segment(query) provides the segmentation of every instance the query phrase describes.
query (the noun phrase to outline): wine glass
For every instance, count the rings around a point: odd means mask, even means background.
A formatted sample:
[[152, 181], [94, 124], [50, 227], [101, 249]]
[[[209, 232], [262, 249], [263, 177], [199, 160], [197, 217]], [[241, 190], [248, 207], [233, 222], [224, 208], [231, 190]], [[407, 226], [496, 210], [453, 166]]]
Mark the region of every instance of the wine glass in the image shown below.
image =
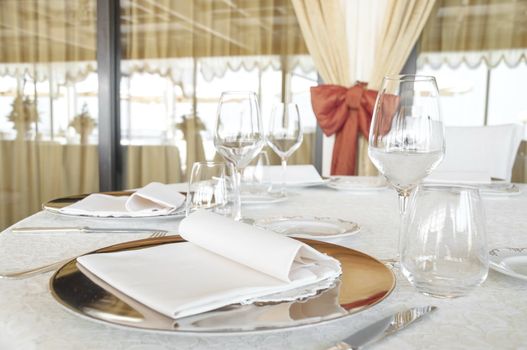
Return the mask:
[[261, 118], [257, 98], [255, 92], [241, 91], [228, 91], [221, 94], [217, 112], [217, 122], [215, 131], [214, 142], [216, 149], [228, 162], [232, 163], [235, 169], [234, 180], [234, 219], [238, 221], [242, 220], [241, 209], [240, 184], [242, 171], [261, 150], [265, 143]]
[[376, 101], [370, 130], [368, 154], [370, 158], [379, 171], [396, 190], [399, 197], [399, 207], [401, 216], [405, 213], [408, 199], [413, 189], [442, 161], [445, 151], [444, 126], [441, 118], [438, 88], [434, 77], [430, 76], [407, 75], [385, 76]]
[[279, 103], [274, 106], [271, 116], [267, 138], [267, 143], [281, 159], [282, 173], [281, 190], [281, 194], [285, 195], [287, 160], [300, 146], [303, 139], [303, 134], [299, 111], [297, 104], [293, 103]]

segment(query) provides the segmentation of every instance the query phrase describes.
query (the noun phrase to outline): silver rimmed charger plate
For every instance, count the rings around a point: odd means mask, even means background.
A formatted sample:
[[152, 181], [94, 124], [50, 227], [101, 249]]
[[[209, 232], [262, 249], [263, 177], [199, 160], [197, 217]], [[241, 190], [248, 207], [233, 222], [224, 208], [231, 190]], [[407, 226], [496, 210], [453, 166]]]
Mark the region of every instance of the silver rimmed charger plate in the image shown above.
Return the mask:
[[[317, 325], [333, 320], [343, 318], [368, 309], [388, 297], [395, 287], [395, 277], [392, 271], [381, 262], [370, 256], [358, 251], [321, 241], [302, 240], [312, 247], [339, 260], [342, 267], [342, 274], [335, 286], [305, 300], [276, 303], [262, 303], [246, 305], [233, 305], [198, 315], [175, 320], [161, 314], [124, 295], [93, 276], [89, 277], [78, 268], [75, 259], [62, 266], [50, 279], [50, 291], [54, 298], [68, 310], [79, 316], [117, 326], [143, 330], [179, 333], [222, 334], [262, 332]], [[104, 253], [146, 248], [163, 244], [176, 244], [184, 241], [178, 236], [167, 236], [160, 238], [153, 238], [123, 243], [100, 249], [92, 253]], [[166, 277], [171, 279], [170, 267], [166, 267]]]
[[354, 222], [335, 218], [311, 216], [286, 216], [282, 217], [274, 217], [254, 220], [254, 225], [271, 230], [278, 233], [294, 237], [311, 239], [310, 238], [318, 239], [321, 238], [335, 238], [347, 236], [355, 234], [360, 231], [360, 226]]
[[[154, 215], [156, 216], [148, 215], [142, 216], [138, 215], [132, 216], [121, 216], [117, 217], [113, 216], [89, 215], [78, 215], [61, 212], [60, 209], [73, 204], [89, 196], [92, 193], [88, 193], [57, 198], [49, 201], [43, 204], [42, 207], [44, 210], [55, 214], [67, 216], [96, 218], [101, 219], [107, 218], [114, 219], [118, 218], [121, 219], [134, 219], [157, 218], [177, 218], [185, 216], [185, 210], [183, 204], [182, 209], [178, 209], [170, 213], [166, 214]], [[133, 191], [115, 191], [111, 192], [100, 192], [98, 193], [112, 196], [129, 196], [135, 192]], [[180, 192], [184, 195], [187, 193]]]
[[523, 280], [527, 280], [527, 248], [497, 248], [490, 251], [489, 254], [490, 268], [494, 270], [512, 277], [518, 278]]

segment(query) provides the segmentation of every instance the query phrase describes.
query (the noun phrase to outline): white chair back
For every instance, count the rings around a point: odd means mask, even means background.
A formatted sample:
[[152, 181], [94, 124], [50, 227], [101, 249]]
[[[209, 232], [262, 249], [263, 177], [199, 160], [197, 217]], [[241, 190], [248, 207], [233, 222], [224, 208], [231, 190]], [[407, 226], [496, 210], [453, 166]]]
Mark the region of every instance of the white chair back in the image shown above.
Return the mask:
[[439, 172], [486, 172], [490, 177], [510, 181], [512, 174], [512, 170], [517, 152], [523, 136], [523, 126], [518, 124], [508, 124], [506, 125], [501, 125], [478, 127], [447, 127], [445, 131], [446, 143], [446, 152], [445, 157], [436, 170]]

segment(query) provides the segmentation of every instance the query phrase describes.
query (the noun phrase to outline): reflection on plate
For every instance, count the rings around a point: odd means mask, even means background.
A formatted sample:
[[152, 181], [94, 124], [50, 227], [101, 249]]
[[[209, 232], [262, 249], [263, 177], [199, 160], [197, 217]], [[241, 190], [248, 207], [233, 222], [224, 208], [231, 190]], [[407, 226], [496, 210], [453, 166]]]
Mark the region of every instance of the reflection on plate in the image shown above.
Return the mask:
[[[89, 196], [91, 194], [81, 194], [65, 197], [57, 198], [49, 201], [43, 204], [42, 208], [47, 211], [52, 213], [66, 216], [83, 217], [91, 217], [105, 219], [103, 218], [114, 219], [118, 217], [95, 215], [78, 215], [60, 212], [60, 209], [73, 204]], [[118, 219], [138, 219], [153, 218], [168, 217], [172, 218], [185, 216], [185, 210], [184, 205], [173, 212], [167, 214], [139, 216], [141, 215], [127, 216], [119, 216]], [[100, 192], [100, 194], [115, 196], [129, 196], [135, 192], [133, 191], [115, 191], [113, 192]], [[185, 195], [187, 193], [181, 193]]]
[[527, 248], [497, 248], [489, 251], [490, 267], [494, 270], [510, 276], [525, 280], [527, 280]]
[[279, 192], [257, 192], [259, 193], [242, 192], [241, 196], [242, 204], [269, 204], [281, 202], [287, 200], [287, 195]]
[[333, 238], [346, 236], [355, 234], [360, 231], [360, 226], [356, 223], [335, 218], [302, 216], [293, 216], [289, 217], [278, 217], [259, 219], [255, 220], [254, 225], [265, 228], [284, 235], [305, 238]]
[[382, 190], [387, 188], [387, 184], [384, 178], [379, 176], [378, 177], [362, 176], [334, 176], [329, 179], [327, 186], [334, 189], [344, 191], [371, 191]]
[[[257, 331], [269, 331], [309, 325], [314, 325], [344, 317], [366, 310], [385, 299], [395, 288], [395, 276], [383, 263], [363, 253], [347, 248], [323, 242], [306, 240], [305, 242], [314, 248], [339, 260], [342, 267], [342, 274], [338, 284], [306, 300], [277, 303], [258, 303], [246, 305], [233, 305], [176, 321], [149, 308], [113, 289], [102, 284], [98, 285], [78, 269], [75, 260], [68, 262], [50, 278], [50, 290], [54, 298], [68, 310], [79, 316], [85, 317], [91, 320], [100, 321], [114, 325], [145, 330], [163, 331], [177, 333], [249, 333]], [[97, 250], [98, 253], [111, 252], [145, 248], [162, 244], [182, 242], [179, 236], [166, 237], [128, 242]], [[170, 269], [166, 269], [167, 278], [170, 278]]]

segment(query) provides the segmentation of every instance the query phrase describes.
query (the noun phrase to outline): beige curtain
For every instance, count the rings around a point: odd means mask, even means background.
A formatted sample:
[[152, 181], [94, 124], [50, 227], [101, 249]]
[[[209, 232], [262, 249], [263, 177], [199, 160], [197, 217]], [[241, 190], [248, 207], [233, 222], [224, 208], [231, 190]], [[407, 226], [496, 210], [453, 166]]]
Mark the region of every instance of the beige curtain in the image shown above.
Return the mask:
[[[47, 81], [37, 82], [43, 77], [36, 67], [51, 69], [51, 62], [56, 68], [62, 62], [95, 61], [95, 0], [73, 1], [63, 0], [41, 1], [26, 1], [6, 0], [0, 2], [0, 58], [0, 72], [7, 72], [3, 86], [10, 86], [2, 95], [3, 101], [9, 101], [7, 105], [8, 115], [0, 115], [5, 121], [12, 123], [12, 130], [8, 131], [4, 129], [0, 141], [0, 229], [7, 226], [39, 210], [42, 203], [56, 197], [98, 190], [98, 153], [95, 145], [66, 144], [53, 140], [38, 128], [48, 127], [53, 110], [51, 93], [59, 95], [57, 85]], [[81, 110], [72, 111], [71, 118]], [[1, 68], [9, 65], [12, 69]]]
[[[24, 0], [1, 0], [0, 5], [0, 70], [0, 79], [19, 81], [9, 92], [2, 91], [1, 98], [9, 97], [13, 107], [9, 117], [13, 123], [13, 130], [0, 132], [0, 229], [38, 210], [42, 203], [52, 198], [81, 193], [98, 191], [98, 146], [88, 139], [97, 120], [96, 109], [89, 110], [89, 118], [74, 118], [82, 114], [82, 104], [75, 101], [93, 92], [78, 92], [75, 85], [96, 71], [96, 0]], [[167, 61], [177, 58], [192, 60], [208, 57], [274, 55], [281, 58], [290, 55], [305, 55], [307, 51], [290, 0], [209, 1], [132, 0], [121, 2], [121, 28], [123, 48], [123, 64], [130, 60], [146, 62], [140, 69], [149, 71], [148, 62], [163, 59]], [[196, 93], [196, 76], [192, 75], [189, 86], [184, 87], [184, 98], [195, 100], [190, 116], [176, 127], [185, 135], [186, 155], [169, 140], [160, 135], [155, 146], [136, 144], [138, 140], [126, 148], [126, 178], [128, 187], [139, 187], [151, 181], [174, 182], [184, 180], [187, 174], [183, 171], [194, 162], [205, 158], [201, 121], [195, 114], [200, 101]], [[293, 157], [292, 162], [306, 163], [311, 161], [311, 137], [307, 136], [301, 151]], [[59, 133], [55, 122], [54, 136], [48, 131], [52, 123], [53, 114], [67, 114], [68, 122]], [[152, 69], [162, 76], [170, 76], [176, 84], [181, 83], [169, 72]], [[191, 68], [178, 74], [193, 75]], [[59, 84], [68, 88], [67, 92], [58, 89]], [[174, 126], [167, 124], [167, 132]], [[73, 75], [71, 68], [78, 65]], [[162, 69], [171, 70], [169, 64]]]
[[326, 84], [336, 84], [348, 86], [352, 83], [349, 79], [348, 53], [344, 18], [340, 0], [292, 0], [296, 15], [307, 46], [319, 73]]
[[[398, 74], [403, 67], [410, 53], [417, 41], [427, 21], [434, 6], [435, 1], [431, 0], [406, 0], [404, 1], [390, 1], [386, 10], [380, 37], [377, 46], [375, 63], [373, 72], [369, 81], [368, 88], [377, 90], [381, 87], [383, 76], [391, 74]], [[368, 141], [361, 136], [359, 143], [358, 175], [373, 175], [378, 172], [369, 159], [367, 152]]]
[[[185, 142], [185, 172], [181, 172], [182, 179], [186, 179], [194, 162], [205, 160], [204, 142], [202, 135], [206, 128], [199, 116], [200, 99], [196, 91], [201, 72], [195, 67], [199, 59], [205, 57], [224, 57], [226, 65], [229, 56], [257, 56], [272, 55], [283, 57], [291, 55], [306, 54], [307, 50], [293, 10], [289, 0], [249, 0], [235, 3], [219, 1], [198, 2], [194, 1], [150, 0], [136, 0], [123, 3], [122, 11], [125, 19], [121, 29], [124, 34], [123, 49], [123, 60], [134, 60], [134, 64], [142, 70], [155, 71], [151, 66], [146, 68], [135, 61], [145, 60], [145, 64], [152, 63], [147, 59], [182, 58], [192, 59], [192, 63], [181, 78], [169, 73], [170, 65], [160, 68], [158, 72], [174, 79], [182, 79], [174, 82], [182, 87], [186, 99], [192, 101], [191, 112], [183, 116], [177, 115], [182, 121], [177, 124], [177, 129], [183, 133]], [[301, 152], [297, 152], [291, 159], [291, 163], [311, 163], [312, 159], [311, 148], [315, 134], [305, 136]], [[149, 176], [129, 174], [127, 187], [144, 185]], [[166, 167], [165, 159], [160, 157], [150, 162], [150, 166], [161, 171]], [[134, 166], [128, 171], [142, 171], [143, 167]], [[283, 91], [285, 100], [289, 91]], [[135, 153], [129, 150], [129, 156]], [[222, 159], [215, 156], [216, 161]], [[137, 179], [144, 179], [143, 183]]]
[[[292, 0], [299, 23], [305, 38], [306, 44], [325, 83], [330, 83], [348, 86], [352, 84], [349, 67], [348, 50], [349, 46], [345, 28], [344, 9], [340, 0]], [[368, 80], [368, 87], [372, 89], [379, 89], [383, 75], [398, 73], [402, 68], [418, 37], [432, 9], [434, 1], [424, 0], [403, 0], [399, 1], [388, 1], [384, 16], [383, 23], [380, 35], [376, 44], [374, 33], [365, 32], [360, 36], [371, 37], [371, 44], [376, 46], [374, 70]], [[367, 156], [367, 141], [360, 137], [359, 144], [358, 175], [367, 175], [376, 173]]]
[[523, 49], [527, 48], [527, 36], [525, 32], [525, 22], [527, 7], [527, 1], [521, 0], [441, 0], [436, 3], [433, 13], [424, 29], [420, 44], [420, 52], [463, 51], [477, 51]]

